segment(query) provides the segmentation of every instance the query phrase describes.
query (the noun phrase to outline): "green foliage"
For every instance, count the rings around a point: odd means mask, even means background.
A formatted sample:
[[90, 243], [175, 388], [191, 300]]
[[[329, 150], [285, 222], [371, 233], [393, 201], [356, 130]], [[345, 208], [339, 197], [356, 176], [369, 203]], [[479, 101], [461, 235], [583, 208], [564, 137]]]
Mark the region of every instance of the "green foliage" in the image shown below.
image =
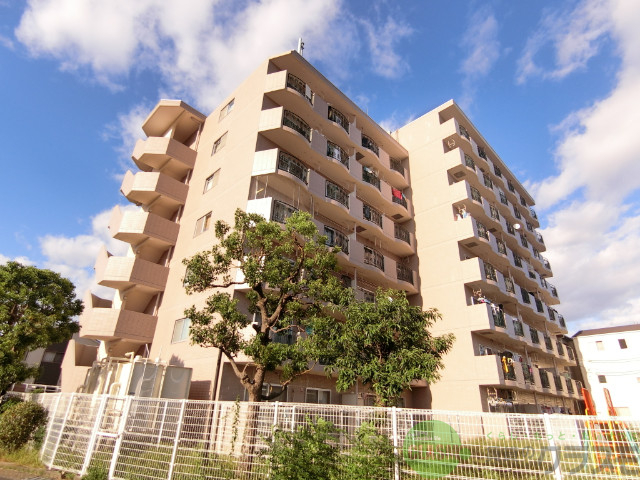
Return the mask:
[[44, 408], [40, 405], [34, 402], [29, 401], [16, 404], [7, 409], [0, 418], [0, 447], [4, 448], [11, 451], [16, 450], [26, 444], [32, 437], [38, 428], [46, 423], [47, 418], [47, 414]]
[[268, 451], [262, 453], [269, 455], [271, 467], [270, 480], [333, 480], [339, 478], [339, 450], [333, 443], [333, 436], [339, 432], [332, 423], [319, 418], [314, 422], [298, 427], [294, 432], [277, 430], [269, 441]]
[[[311, 363], [321, 355], [312, 337], [303, 334], [314, 330], [316, 322], [333, 322], [328, 311], [328, 306], [346, 302], [349, 296], [335, 274], [337, 263], [334, 251], [325, 246], [326, 239], [318, 233], [316, 226], [308, 213], [298, 212], [288, 218], [284, 229], [280, 223], [266, 221], [262, 216], [236, 210], [234, 228], [219, 220], [215, 226], [217, 242], [210, 251], [202, 252], [183, 262], [187, 265], [185, 284], [188, 293], [198, 292], [244, 284], [247, 288], [248, 312], [241, 309], [237, 299], [225, 292], [218, 292], [209, 297], [203, 309], [189, 308], [184, 314], [191, 319], [191, 343], [220, 349], [230, 361], [232, 368], [253, 401], [261, 400], [261, 390], [266, 372], [276, 372], [283, 386], [309, 369]], [[252, 359], [253, 370], [240, 369], [234, 360], [240, 355], [246, 355]], [[272, 340], [276, 334], [290, 334], [297, 340], [286, 344]], [[247, 335], [246, 330], [251, 324], [255, 314], [255, 335]], [[243, 280], [236, 280], [237, 269], [242, 273]]]
[[14, 405], [20, 403], [24, 402], [23, 401], [20, 397], [5, 395], [2, 399], [0, 403], [0, 415], [1, 415], [8, 409]]
[[337, 371], [337, 390], [346, 391], [359, 380], [370, 387], [375, 395], [377, 405], [394, 406], [404, 390], [415, 380], [425, 380], [431, 383], [439, 378], [439, 370], [443, 367], [442, 357], [450, 348], [455, 338], [450, 334], [434, 338], [427, 329], [441, 316], [435, 309], [424, 311], [419, 307], [410, 305], [404, 292], [378, 289], [375, 302], [351, 302], [344, 311], [345, 321], [336, 325], [326, 325], [322, 335], [326, 342], [325, 347], [329, 353], [326, 362], [326, 372], [330, 375]]
[[70, 281], [51, 271], [29, 266], [24, 266], [16, 262], [10, 262], [0, 266], [0, 390], [5, 391], [11, 384], [37, 374], [37, 368], [31, 368], [22, 362], [27, 351], [68, 340], [80, 328], [73, 318], [82, 312], [83, 306], [80, 300], [75, 299], [75, 287]]
[[394, 454], [394, 447], [388, 436], [382, 433], [370, 422], [365, 422], [357, 430], [348, 454], [342, 456], [342, 462], [341, 467], [342, 477], [351, 480], [386, 480], [391, 478], [390, 474], [398, 457]]
[[103, 463], [99, 464], [92, 465], [87, 469], [87, 473], [81, 478], [84, 480], [108, 480], [108, 469]]

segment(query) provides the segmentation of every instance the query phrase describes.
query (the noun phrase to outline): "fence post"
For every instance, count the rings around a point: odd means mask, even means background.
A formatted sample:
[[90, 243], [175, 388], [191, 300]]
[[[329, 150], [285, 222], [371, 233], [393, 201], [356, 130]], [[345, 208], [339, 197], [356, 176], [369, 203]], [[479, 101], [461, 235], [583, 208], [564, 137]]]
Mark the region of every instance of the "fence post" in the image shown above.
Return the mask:
[[98, 431], [101, 424], [109, 397], [107, 395], [103, 395], [99, 408], [98, 408], [88, 444], [83, 465], [80, 474], [82, 477], [86, 474], [98, 436]]
[[63, 393], [57, 393], [57, 399], [55, 404], [55, 408], [49, 410], [48, 415], [49, 413], [49, 419], [46, 430], [46, 434], [44, 439], [42, 443], [42, 446], [40, 450], [40, 458], [44, 458], [43, 456], [45, 448], [49, 439], [51, 432], [52, 426], [56, 416], [62, 394]]
[[556, 480], [562, 480], [563, 478], [560, 463], [560, 458], [558, 454], [558, 450], [555, 444], [555, 440], [552, 425], [549, 414], [545, 413], [543, 415], [543, 419], [549, 445], [549, 450], [551, 454], [553, 473]]
[[280, 402], [276, 401], [274, 405], [274, 414], [273, 423], [273, 427], [276, 427], [277, 424], [278, 412]]
[[290, 428], [291, 432], [294, 432], [295, 428], [295, 421], [296, 407], [294, 404], [291, 411], [291, 424]]
[[186, 400], [182, 399], [181, 402], [181, 406], [179, 415], [176, 426], [176, 433], [174, 439], [174, 444], [170, 462], [169, 467], [167, 479], [171, 480], [173, 474], [178, 447], [180, 437], [183, 423], [184, 416], [186, 405]]
[[397, 413], [397, 409], [395, 406], [391, 407], [392, 419], [392, 427], [393, 443], [395, 460], [394, 465], [394, 480], [400, 480], [400, 467], [398, 459], [398, 430]]
[[123, 408], [120, 423], [118, 427], [118, 431], [113, 453], [108, 474], [108, 478], [113, 478], [123, 438], [125, 427], [127, 422], [131, 404], [133, 399], [131, 396], [127, 396]]
[[53, 467], [55, 460], [56, 455], [61, 441], [70, 411], [76, 397], [76, 392], [72, 393], [68, 404], [61, 424], [60, 431], [53, 450], [52, 453], [49, 468]]

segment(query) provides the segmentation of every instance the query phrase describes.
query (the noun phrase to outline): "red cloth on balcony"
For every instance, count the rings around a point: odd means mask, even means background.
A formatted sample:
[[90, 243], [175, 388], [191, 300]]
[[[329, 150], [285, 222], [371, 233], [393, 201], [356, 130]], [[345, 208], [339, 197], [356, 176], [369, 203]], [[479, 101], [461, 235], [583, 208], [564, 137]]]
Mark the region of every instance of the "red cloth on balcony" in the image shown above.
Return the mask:
[[401, 200], [402, 200], [403, 196], [402, 192], [400, 190], [393, 188], [392, 189], [392, 195], [397, 198]]

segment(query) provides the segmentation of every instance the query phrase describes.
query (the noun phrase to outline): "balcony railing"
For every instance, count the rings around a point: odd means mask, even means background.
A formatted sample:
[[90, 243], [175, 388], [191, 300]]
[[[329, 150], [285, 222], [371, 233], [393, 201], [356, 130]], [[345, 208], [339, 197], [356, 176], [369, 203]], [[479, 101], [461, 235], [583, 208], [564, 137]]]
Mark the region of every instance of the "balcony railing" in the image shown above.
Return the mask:
[[395, 238], [403, 241], [409, 244], [411, 243], [410, 236], [410, 232], [406, 229], [397, 224], [394, 224], [394, 234]]
[[349, 156], [347, 152], [339, 146], [327, 140], [327, 156], [336, 160], [337, 160], [346, 167], [349, 168]]
[[544, 313], [544, 307], [542, 301], [539, 299], [534, 297], [537, 311], [539, 313]]
[[528, 221], [526, 221], [526, 227], [528, 231], [533, 232], [533, 225]]
[[364, 263], [375, 267], [383, 271], [384, 271], [384, 256], [380, 253], [373, 249], [365, 246], [364, 249]]
[[572, 380], [568, 378], [565, 378], [565, 381], [568, 393], [573, 394], [574, 394], [574, 389]]
[[544, 240], [542, 235], [538, 232], [536, 232], [536, 237], [538, 241], [544, 245]]
[[284, 109], [283, 116], [283, 126], [286, 126], [294, 130], [302, 135], [309, 141], [311, 140], [311, 129], [309, 125], [297, 115], [290, 111]]
[[527, 207], [527, 205], [526, 201], [522, 195], [520, 195], [520, 202], [522, 206]]
[[299, 78], [292, 74], [288, 72], [287, 79], [287, 87], [293, 89], [302, 95], [311, 103], [313, 103], [313, 93], [306, 83]]
[[404, 176], [404, 168], [402, 165], [401, 161], [391, 158], [390, 159], [390, 169], [396, 171], [400, 173]]
[[546, 268], [550, 270], [551, 270], [550, 262], [545, 257], [541, 256], [542, 261], [545, 267]]
[[382, 213], [367, 204], [363, 204], [363, 218], [377, 225], [381, 228], [383, 228], [383, 217]]
[[539, 335], [537, 330], [530, 327], [529, 328], [530, 337], [533, 344], [540, 344], [540, 342]]
[[497, 240], [497, 244], [498, 250], [499, 253], [506, 256], [507, 254], [507, 248], [505, 243], [501, 240]]
[[503, 177], [502, 176], [502, 173], [499, 167], [495, 165], [494, 166], [494, 174], [499, 178]]
[[505, 193], [502, 191], [500, 191], [499, 194], [501, 203], [505, 205], [508, 205], [508, 200]]
[[402, 205], [405, 208], [407, 208], [407, 203], [406, 199], [404, 195], [400, 190], [393, 188], [392, 189], [392, 202], [395, 203]]
[[548, 389], [550, 388], [550, 384], [548, 374], [548, 372], [539, 369], [539, 373], [542, 387]]
[[484, 267], [485, 277], [489, 280], [493, 280], [491, 281], [497, 282], [497, 276], [495, 268], [493, 265], [487, 262], [484, 262]]
[[522, 363], [522, 366], [523, 376], [526, 383], [533, 385], [535, 384], [535, 379], [533, 373], [532, 366], [527, 364], [528, 363]]
[[480, 194], [480, 193], [475, 187], [471, 186], [470, 190], [471, 192], [471, 196], [473, 200], [481, 204], [482, 204], [482, 198]]
[[497, 221], [501, 220], [500, 219], [500, 215], [497, 208], [493, 205], [490, 205], [490, 214], [491, 218]]
[[332, 106], [328, 106], [328, 119], [333, 122], [337, 123], [339, 125], [349, 134], [349, 122], [346, 116]]
[[564, 348], [564, 344], [559, 340], [556, 340], [556, 347], [559, 355], [564, 356], [565, 354]]
[[558, 296], [557, 290], [556, 287], [551, 284], [549, 284], [550, 289], [553, 296], [557, 298]]
[[556, 313], [554, 309], [548, 306], [547, 305], [548, 315], [551, 321], [556, 321]]
[[278, 169], [285, 171], [289, 173], [298, 178], [306, 184], [308, 184], [309, 173], [309, 169], [296, 158], [284, 152], [280, 152], [278, 159]]
[[537, 279], [537, 275], [536, 275], [535, 271], [531, 270], [528, 270], [528, 274], [529, 278], [536, 280]]
[[510, 192], [514, 193], [515, 191], [515, 187], [511, 181], [512, 180], [507, 180], [507, 185]]
[[513, 209], [514, 215], [517, 219], [521, 219], [522, 218], [521, 214], [518, 209], [514, 206]]
[[513, 365], [513, 360], [510, 358], [502, 357], [503, 371], [505, 381], [506, 380], [515, 381], [516, 379], [516, 374], [515, 369]]
[[522, 262], [522, 258], [519, 255], [512, 251], [513, 258], [514, 264], [518, 267], [522, 268], [523, 264]]
[[408, 283], [413, 284], [413, 271], [408, 267], [404, 265], [398, 263], [396, 267], [397, 277], [397, 279]]
[[363, 166], [362, 175], [362, 180], [367, 183], [371, 184], [379, 190], [381, 189], [379, 177], [374, 173], [367, 167]]
[[575, 360], [575, 355], [572, 348], [567, 346], [566, 347], [566, 351], [568, 356], [570, 360]]
[[532, 217], [537, 220], [538, 219], [537, 215], [535, 211], [531, 206], [529, 209], [530, 212]]
[[483, 175], [483, 181], [485, 186], [490, 189], [493, 189], [493, 183], [491, 179], [488, 175], [484, 174]]
[[288, 218], [294, 213], [298, 211], [298, 209], [292, 206], [278, 200], [273, 200], [273, 206], [271, 220], [281, 223], [285, 223], [287, 218]]
[[550, 351], [553, 350], [553, 347], [551, 339], [547, 334], [544, 334], [543, 336], [545, 344], [545, 348]]
[[366, 148], [376, 154], [376, 156], [379, 156], [379, 148], [377, 144], [370, 138], [362, 133], [362, 138], [361, 143], [362, 147]]
[[506, 324], [505, 317], [503, 310], [499, 308], [495, 307], [496, 308], [492, 308], [492, 315], [493, 319], [494, 327], [506, 328]]
[[337, 230], [330, 227], [324, 226], [324, 234], [327, 238], [326, 245], [338, 247], [346, 254], [350, 253], [349, 252], [349, 240], [348, 236]]
[[336, 201], [348, 208], [349, 206], [349, 196], [348, 192], [338, 185], [334, 183], [327, 180], [326, 185], [325, 196], [328, 198]]
[[526, 304], [530, 304], [531, 302], [529, 293], [522, 287], [520, 287], [521, 293], [522, 302]]
[[486, 160], [487, 160], [487, 156], [485, 152], [483, 147], [479, 146], [477, 148], [478, 152], [478, 156]]
[[563, 316], [562, 315], [558, 315], [559, 324], [564, 328], [566, 328], [566, 323]]
[[553, 375], [554, 379], [554, 383], [557, 391], [563, 391], [564, 389], [562, 380], [560, 376], [556, 374]]
[[524, 330], [522, 322], [518, 320], [514, 320], [513, 322], [515, 335], [520, 337], [524, 337]]
[[509, 277], [505, 276], [504, 278], [506, 291], [509, 293], [515, 294], [515, 288], [513, 280]]
[[520, 233], [520, 235], [521, 245], [526, 248], [528, 248], [529, 244], [528, 241], [526, 237], [527, 236], [522, 233]]
[[470, 137], [468, 131], [461, 125], [459, 125], [460, 135], [467, 139], [468, 140], [470, 140]]
[[476, 226], [479, 237], [489, 240], [489, 237], [488, 232], [485, 225], [480, 222], [476, 220]]
[[467, 154], [465, 154], [464, 157], [466, 166], [470, 168], [475, 171], [475, 163], [471, 156], [470, 156]]

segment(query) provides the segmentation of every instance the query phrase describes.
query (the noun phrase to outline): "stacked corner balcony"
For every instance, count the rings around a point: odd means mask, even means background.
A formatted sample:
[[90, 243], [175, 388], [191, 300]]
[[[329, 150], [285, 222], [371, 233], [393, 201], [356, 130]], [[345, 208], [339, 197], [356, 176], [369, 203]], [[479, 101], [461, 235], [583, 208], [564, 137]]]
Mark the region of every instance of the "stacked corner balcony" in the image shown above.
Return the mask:
[[143, 130], [149, 137], [145, 140], [139, 140], [134, 149], [132, 158], [141, 171], [125, 173], [120, 192], [137, 207], [114, 207], [109, 225], [110, 234], [116, 239], [129, 244], [127, 256], [114, 256], [105, 249], [100, 252], [95, 265], [97, 284], [116, 290], [112, 301], [89, 294], [85, 302], [86, 307], [81, 319], [81, 337], [103, 341], [105, 355], [122, 356], [128, 352], [138, 353], [152, 342], [157, 320], [157, 313], [167, 281], [171, 252], [178, 238], [180, 214], [188, 191], [187, 180], [195, 162], [196, 152], [194, 148], [205, 116], [181, 101], [161, 100], [143, 124]]
[[340, 247], [338, 258], [342, 273], [351, 279], [351, 285], [359, 292], [373, 292], [378, 287], [399, 289], [413, 295], [418, 292], [415, 231], [407, 167], [408, 152], [340, 92], [324, 88], [326, 81], [315, 72], [297, 62], [286, 65], [273, 66], [266, 79], [262, 112], [259, 121], [257, 146], [253, 162], [251, 192], [259, 192], [248, 200], [247, 211], [263, 214], [265, 218], [283, 223], [294, 212], [300, 210], [310, 212], [321, 234], [327, 236], [327, 245]]
[[568, 375], [569, 367], [576, 365], [575, 356], [565, 340], [566, 323], [555, 307], [559, 302], [557, 289], [547, 280], [552, 274], [550, 262], [542, 255], [546, 249], [542, 235], [537, 230], [539, 223], [533, 207], [533, 199], [456, 106], [440, 111], [444, 167], [449, 177], [450, 219], [460, 253], [467, 313], [467, 323], [473, 339], [476, 360], [484, 377], [479, 381], [489, 398], [497, 391], [520, 392], [520, 397], [531, 399], [533, 391], [550, 404], [580, 397], [579, 385]]

